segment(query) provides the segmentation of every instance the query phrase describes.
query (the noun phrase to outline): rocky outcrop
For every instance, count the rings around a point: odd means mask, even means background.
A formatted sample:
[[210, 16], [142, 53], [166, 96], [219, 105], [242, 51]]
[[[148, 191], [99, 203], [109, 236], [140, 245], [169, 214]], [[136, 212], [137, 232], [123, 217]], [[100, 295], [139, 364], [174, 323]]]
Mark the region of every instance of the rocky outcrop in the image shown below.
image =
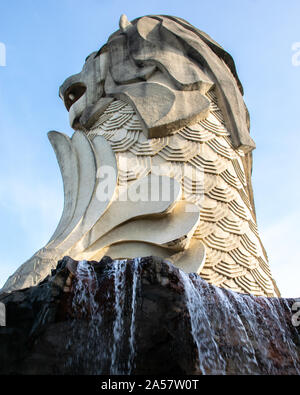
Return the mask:
[[159, 258], [150, 257], [133, 260], [113, 261], [106, 256], [99, 262], [77, 262], [66, 256], [49, 277], [35, 287], [0, 295], [0, 302], [6, 306], [6, 327], [0, 327], [0, 374], [7, 374], [223, 374], [300, 374], [300, 331], [292, 320], [294, 299], [270, 299], [238, 294], [209, 285], [197, 275], [187, 275], [169, 263]]

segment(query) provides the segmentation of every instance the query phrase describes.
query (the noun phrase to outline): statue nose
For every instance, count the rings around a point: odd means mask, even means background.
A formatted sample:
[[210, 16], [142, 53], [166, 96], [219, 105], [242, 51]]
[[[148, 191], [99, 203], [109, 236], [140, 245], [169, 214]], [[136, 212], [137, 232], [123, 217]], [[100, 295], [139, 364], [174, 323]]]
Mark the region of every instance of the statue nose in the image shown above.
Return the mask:
[[80, 73], [75, 75], [68, 78], [62, 85], [59, 90], [59, 95], [60, 97], [64, 102], [66, 109], [69, 111], [71, 107], [75, 102], [79, 100], [79, 99], [86, 91], [86, 86], [80, 79]]

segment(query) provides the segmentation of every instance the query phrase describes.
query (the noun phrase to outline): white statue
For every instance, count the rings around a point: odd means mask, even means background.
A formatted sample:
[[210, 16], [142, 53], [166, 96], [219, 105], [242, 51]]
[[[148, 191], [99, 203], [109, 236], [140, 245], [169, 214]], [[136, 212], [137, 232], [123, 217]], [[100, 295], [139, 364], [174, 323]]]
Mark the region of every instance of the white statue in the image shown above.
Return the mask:
[[120, 29], [112, 35], [101, 49], [88, 57], [81, 73], [68, 78], [60, 89], [60, 94], [69, 112], [71, 126], [76, 130], [71, 138], [59, 132], [50, 132], [49, 137], [57, 156], [63, 178], [65, 203], [63, 213], [57, 229], [47, 245], [21, 266], [2, 289], [8, 291], [33, 285], [45, 278], [63, 256], [68, 255], [77, 260], [99, 260], [106, 254], [115, 259], [154, 255], [162, 257], [187, 272], [196, 272], [210, 283], [239, 292], [278, 297], [279, 292], [271, 275], [266, 254], [258, 234], [251, 183], [252, 151], [255, 146], [249, 134], [249, 116], [242, 97], [243, 93], [231, 56], [207, 35], [181, 19], [168, 16], [147, 16], [130, 22], [123, 15], [120, 20]]

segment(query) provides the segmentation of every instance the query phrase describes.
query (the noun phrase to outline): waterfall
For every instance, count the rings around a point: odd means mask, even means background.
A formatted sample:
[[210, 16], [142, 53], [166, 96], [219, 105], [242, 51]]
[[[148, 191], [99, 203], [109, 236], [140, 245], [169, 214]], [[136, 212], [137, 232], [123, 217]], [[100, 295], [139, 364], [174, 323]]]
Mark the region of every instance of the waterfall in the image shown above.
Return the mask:
[[192, 335], [197, 346], [199, 363], [199, 369], [202, 374], [209, 372], [213, 374], [224, 370], [224, 362], [220, 356], [217, 344], [215, 340], [213, 328], [211, 326], [207, 310], [205, 304], [205, 299], [200, 291], [196, 287], [188, 274], [181, 272], [182, 281], [183, 281], [187, 307], [189, 312], [191, 323], [191, 329]]
[[132, 266], [132, 275], [131, 298], [130, 308], [131, 308], [129, 343], [129, 351], [127, 365], [122, 366], [120, 352], [124, 346], [125, 338], [125, 332], [124, 311], [126, 295], [126, 260], [118, 261], [113, 261], [113, 270], [115, 302], [114, 301], [116, 315], [113, 328], [113, 343], [111, 367], [111, 374], [130, 374], [133, 368], [135, 352], [135, 327], [136, 305], [137, 287], [140, 283], [139, 278], [139, 270], [140, 258], [134, 258]]
[[128, 374], [130, 374], [134, 368], [135, 346], [135, 342], [136, 320], [137, 298], [137, 292], [140, 287], [140, 258], [135, 258], [133, 264], [133, 283], [132, 287], [131, 308], [131, 318], [130, 333], [129, 342], [130, 348], [130, 352], [128, 360]]
[[97, 276], [93, 267], [85, 261], [78, 262], [76, 273], [76, 278], [74, 282], [74, 292], [72, 302], [72, 309], [74, 313], [74, 319], [72, 322], [72, 332], [67, 346], [72, 352], [72, 356], [67, 362], [68, 365], [73, 367], [74, 371], [83, 374], [100, 374], [104, 353], [100, 330], [102, 319], [98, 303], [95, 298], [98, 287], [98, 283]]
[[[293, 340], [292, 328], [287, 323], [287, 319], [282, 306], [277, 298], [256, 297], [249, 295], [239, 294], [232, 291], [211, 286], [198, 276], [181, 272], [181, 277], [185, 292], [186, 303], [190, 318], [191, 332], [198, 352], [199, 370], [202, 374], [280, 374], [286, 369], [282, 364], [291, 361], [293, 366], [293, 372], [300, 374], [300, 362], [297, 347]], [[290, 318], [293, 313], [285, 302], [286, 311], [290, 311]], [[278, 359], [269, 353], [278, 353]]]
[[[211, 374], [262, 374], [275, 375], [285, 373], [300, 374], [299, 346], [300, 336], [292, 325], [292, 311], [287, 301], [276, 298], [255, 297], [212, 286], [195, 274], [187, 274], [175, 268], [182, 286], [177, 292], [186, 298], [182, 308], [183, 317], [188, 312], [188, 323], [197, 354], [197, 367], [196, 372], [204, 375]], [[135, 370], [137, 319], [139, 294], [141, 294], [141, 259], [135, 259], [129, 263], [125, 260], [115, 260], [96, 270], [93, 265], [85, 261], [78, 263], [76, 275], [73, 281], [72, 308], [73, 313], [72, 332], [67, 348], [73, 352], [68, 362], [75, 374], [107, 374], [118, 375], [131, 374]], [[156, 279], [161, 287], [165, 286], [159, 274]], [[170, 273], [174, 273], [174, 267], [169, 266]]]
[[122, 346], [123, 334], [124, 328], [123, 317], [123, 313], [125, 302], [125, 278], [126, 260], [121, 261], [114, 261], [113, 264], [114, 290], [115, 298], [114, 303], [116, 316], [114, 321], [113, 330], [113, 345], [111, 367], [111, 374], [120, 374], [124, 373], [120, 366], [118, 355]]
[[[113, 280], [113, 289], [106, 293], [107, 303], [112, 303], [114, 316], [110, 333], [101, 325], [103, 321], [101, 311], [103, 307], [97, 300], [97, 292], [101, 286], [101, 279], [99, 280], [93, 266], [84, 260], [78, 263], [76, 274], [76, 279], [73, 284], [73, 290], [72, 309], [74, 313], [74, 319], [72, 323], [72, 333], [69, 339], [68, 348], [73, 350], [72, 355], [67, 364], [72, 367], [75, 373], [80, 369], [80, 374], [101, 374], [105, 372], [115, 375], [130, 374], [134, 366], [135, 349], [136, 313], [137, 295], [140, 284], [139, 271], [140, 258], [135, 258], [131, 266], [132, 270], [132, 287], [126, 286], [126, 273], [128, 265], [126, 260], [115, 260], [106, 274], [108, 279]], [[125, 311], [126, 297], [130, 298], [130, 304], [131, 314], [129, 324], [129, 336], [126, 334]], [[127, 291], [131, 291], [131, 295], [126, 295]], [[124, 361], [125, 352], [128, 359]]]

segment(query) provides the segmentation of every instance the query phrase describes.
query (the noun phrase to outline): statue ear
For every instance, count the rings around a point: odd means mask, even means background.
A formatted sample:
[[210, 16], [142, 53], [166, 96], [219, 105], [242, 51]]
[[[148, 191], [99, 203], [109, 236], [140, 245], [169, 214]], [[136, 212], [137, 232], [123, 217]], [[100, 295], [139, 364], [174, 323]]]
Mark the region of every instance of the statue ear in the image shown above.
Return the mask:
[[127, 30], [128, 28], [128, 27], [132, 26], [131, 22], [130, 22], [125, 14], [122, 14], [120, 18], [119, 23], [120, 28], [122, 31], [123, 32]]

